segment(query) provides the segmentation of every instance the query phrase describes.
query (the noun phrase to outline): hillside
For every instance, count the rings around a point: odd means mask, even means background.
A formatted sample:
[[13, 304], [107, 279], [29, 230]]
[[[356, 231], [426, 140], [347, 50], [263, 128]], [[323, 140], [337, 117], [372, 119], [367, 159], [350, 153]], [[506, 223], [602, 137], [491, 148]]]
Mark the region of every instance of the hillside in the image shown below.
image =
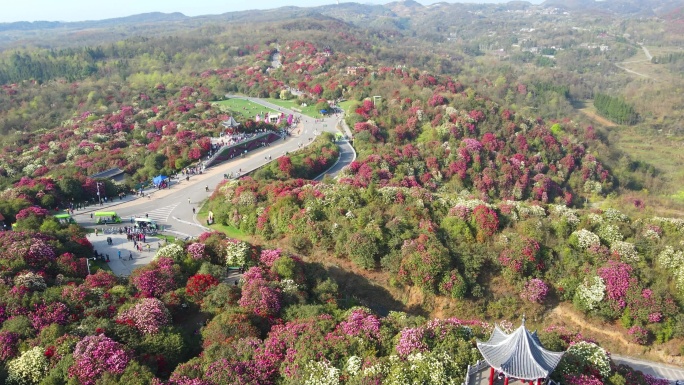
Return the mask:
[[[0, 383], [103, 385], [107, 384], [206, 385], [233, 384], [448, 384], [461, 382], [469, 365], [482, 358], [474, 343], [489, 338], [495, 324], [510, 332], [525, 320], [547, 349], [568, 352], [550, 377], [567, 385], [666, 385], [661, 381], [612, 362], [610, 354], [633, 354], [680, 362], [684, 352], [684, 220], [681, 161], [681, 60], [676, 12], [668, 20], [637, 16], [657, 3], [566, 1], [567, 13], [553, 4], [422, 4], [409, 0], [373, 6], [351, 3], [310, 8], [292, 7], [197, 17], [157, 13], [96, 22], [11, 24], [0, 33], [8, 41], [0, 55], [0, 213], [9, 231], [0, 231]], [[186, 221], [196, 234], [164, 233], [144, 242], [156, 256], [126, 277], [113, 276], [90, 242], [105, 238], [90, 231], [107, 228], [115, 247], [141, 228], [127, 223], [99, 226], [84, 212], [76, 225], [54, 215], [94, 204], [99, 198], [139, 192], [156, 176], [181, 174], [185, 180], [172, 186], [188, 216], [159, 218], [160, 226]], [[349, 127], [355, 158], [337, 177], [310, 180], [338, 161], [342, 138], [311, 129], [329, 124]], [[205, 161], [218, 153], [227, 161], [210, 171], [219, 183], [207, 184], [196, 206], [187, 195]], [[125, 203], [124, 209], [162, 215], [162, 201], [150, 196]], [[253, 138], [263, 134], [293, 146], [273, 148], [273, 157], [250, 153], [270, 144]], [[297, 112], [268, 120], [263, 110], [265, 102]], [[263, 159], [259, 168], [245, 175], [234, 157]], [[124, 171], [121, 183], [91, 176], [114, 167]], [[231, 117], [241, 124], [227, 128], [221, 124]]]

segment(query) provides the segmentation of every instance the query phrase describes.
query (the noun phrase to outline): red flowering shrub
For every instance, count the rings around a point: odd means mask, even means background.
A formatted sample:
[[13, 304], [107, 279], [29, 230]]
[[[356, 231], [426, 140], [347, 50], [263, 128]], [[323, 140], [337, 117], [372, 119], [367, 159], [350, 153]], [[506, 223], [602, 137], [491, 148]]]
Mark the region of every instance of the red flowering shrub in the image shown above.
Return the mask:
[[204, 293], [210, 288], [219, 284], [219, 281], [213, 276], [209, 274], [196, 274], [188, 279], [185, 290], [189, 298], [196, 302], [201, 302], [204, 296]]
[[103, 270], [99, 270], [94, 274], [88, 275], [85, 280], [84, 285], [89, 288], [102, 288], [106, 290], [111, 288], [117, 284], [118, 278], [111, 273]]
[[25, 219], [32, 215], [40, 218], [44, 218], [49, 215], [49, 211], [40, 207], [36, 206], [32, 206], [21, 210], [15, 216], [17, 220]]
[[498, 229], [499, 225], [498, 217], [496, 211], [483, 205], [479, 205], [473, 210], [472, 219], [473, 225], [477, 231], [477, 240], [481, 242], [495, 234]]
[[74, 254], [70, 253], [65, 253], [57, 258], [57, 265], [59, 273], [69, 277], [85, 278], [87, 274], [86, 258], [77, 258]]

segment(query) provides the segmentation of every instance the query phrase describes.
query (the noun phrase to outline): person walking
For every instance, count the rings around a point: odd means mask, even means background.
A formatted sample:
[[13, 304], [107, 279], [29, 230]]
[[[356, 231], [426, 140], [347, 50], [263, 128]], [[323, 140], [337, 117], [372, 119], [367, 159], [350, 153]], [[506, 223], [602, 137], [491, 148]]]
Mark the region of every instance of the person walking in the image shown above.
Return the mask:
[[192, 211], [194, 215], [196, 212], [196, 210], [193, 206]]
[[192, 203], [191, 202], [191, 200], [189, 197], [188, 199], [188, 204]]
[[129, 251], [129, 260], [133, 260], [133, 256], [131, 251]]
[[118, 250], [118, 259], [122, 259], [121, 254], [121, 250]]

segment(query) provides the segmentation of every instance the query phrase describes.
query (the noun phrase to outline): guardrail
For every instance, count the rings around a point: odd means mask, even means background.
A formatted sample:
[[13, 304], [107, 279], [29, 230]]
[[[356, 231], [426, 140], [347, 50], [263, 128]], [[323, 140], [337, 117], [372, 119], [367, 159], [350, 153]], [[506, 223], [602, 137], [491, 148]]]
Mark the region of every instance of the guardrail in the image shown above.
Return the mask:
[[482, 360], [478, 360], [474, 366], [468, 365], [466, 374], [465, 378], [465, 382], [462, 383], [462, 385], [474, 385], [472, 384], [471, 383], [471, 376], [489, 365], [486, 361]]
[[[269, 143], [274, 141], [271, 135], [282, 138], [282, 136], [274, 132], [265, 132], [257, 135], [246, 140], [233, 144], [222, 147], [215, 152], [209, 159], [204, 162], [205, 168], [209, 167], [218, 160], [224, 160], [229, 159], [231, 154], [233, 157], [241, 155], [244, 150], [249, 151], [256, 149], [259, 146], [252, 146], [253, 142], [261, 140], [265, 138]], [[238, 149], [241, 151], [236, 151]]]

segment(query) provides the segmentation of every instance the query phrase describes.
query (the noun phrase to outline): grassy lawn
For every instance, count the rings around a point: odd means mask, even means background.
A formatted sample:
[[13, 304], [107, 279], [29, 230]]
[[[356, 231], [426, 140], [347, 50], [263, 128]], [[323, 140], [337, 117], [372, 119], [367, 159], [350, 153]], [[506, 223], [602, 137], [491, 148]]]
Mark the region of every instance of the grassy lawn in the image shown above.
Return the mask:
[[658, 133], [651, 133], [637, 126], [621, 128], [618, 142], [616, 144], [618, 148], [629, 154], [635, 159], [641, 160], [653, 165], [662, 173], [660, 178], [664, 178], [665, 186], [665, 191], [653, 191], [654, 194], [664, 193], [678, 200], [684, 199], [684, 193], [681, 186], [684, 185], [684, 153], [680, 150], [684, 144], [684, 139], [676, 136], [670, 136]]
[[306, 107], [302, 107], [297, 104], [295, 99], [287, 100], [275, 99], [269, 98], [265, 100], [276, 105], [296, 111], [300, 111], [304, 115], [315, 118], [319, 118], [322, 116], [315, 107], [315, 105], [309, 105]]
[[[225, 106], [237, 115], [241, 116], [244, 118], [253, 118], [258, 112], [267, 111], [279, 112], [274, 110], [253, 102], [241, 99], [230, 99], [226, 100], [215, 102], [216, 105]], [[306, 107], [302, 107], [296, 103], [296, 99], [286, 100], [267, 98], [263, 100], [279, 106], [296, 111], [300, 111], [304, 115], [315, 118], [319, 118], [322, 116], [313, 104]], [[346, 101], [339, 104], [342, 109], [346, 110], [356, 101]]]
[[237, 239], [246, 241], [250, 241], [250, 236], [246, 234], [237, 228], [233, 226], [226, 225], [215, 223], [215, 224], [208, 226], [213, 230], [225, 233], [229, 238]]
[[244, 118], [254, 118], [258, 113], [263, 112], [278, 112], [274, 110], [253, 102], [247, 100], [241, 99], [229, 99], [224, 101], [215, 102], [216, 105], [225, 106], [237, 115], [238, 115]]
[[98, 260], [96, 261], [91, 261], [90, 264], [91, 273], [95, 273], [98, 270], [102, 270], [110, 272], [112, 271], [108, 264], [108, 263]]
[[[250, 236], [246, 234], [237, 228], [233, 226], [226, 225], [215, 223], [207, 227], [212, 228], [210, 229], [224, 233], [230, 238], [248, 241], [250, 240]], [[208, 212], [207, 206], [205, 203], [200, 209], [197, 215], [197, 217], [203, 224], [207, 222]]]
[[356, 103], [356, 101], [354, 100], [348, 100], [338, 104], [340, 108], [346, 112], [346, 113], [353, 112], [349, 110], [352, 104]]

